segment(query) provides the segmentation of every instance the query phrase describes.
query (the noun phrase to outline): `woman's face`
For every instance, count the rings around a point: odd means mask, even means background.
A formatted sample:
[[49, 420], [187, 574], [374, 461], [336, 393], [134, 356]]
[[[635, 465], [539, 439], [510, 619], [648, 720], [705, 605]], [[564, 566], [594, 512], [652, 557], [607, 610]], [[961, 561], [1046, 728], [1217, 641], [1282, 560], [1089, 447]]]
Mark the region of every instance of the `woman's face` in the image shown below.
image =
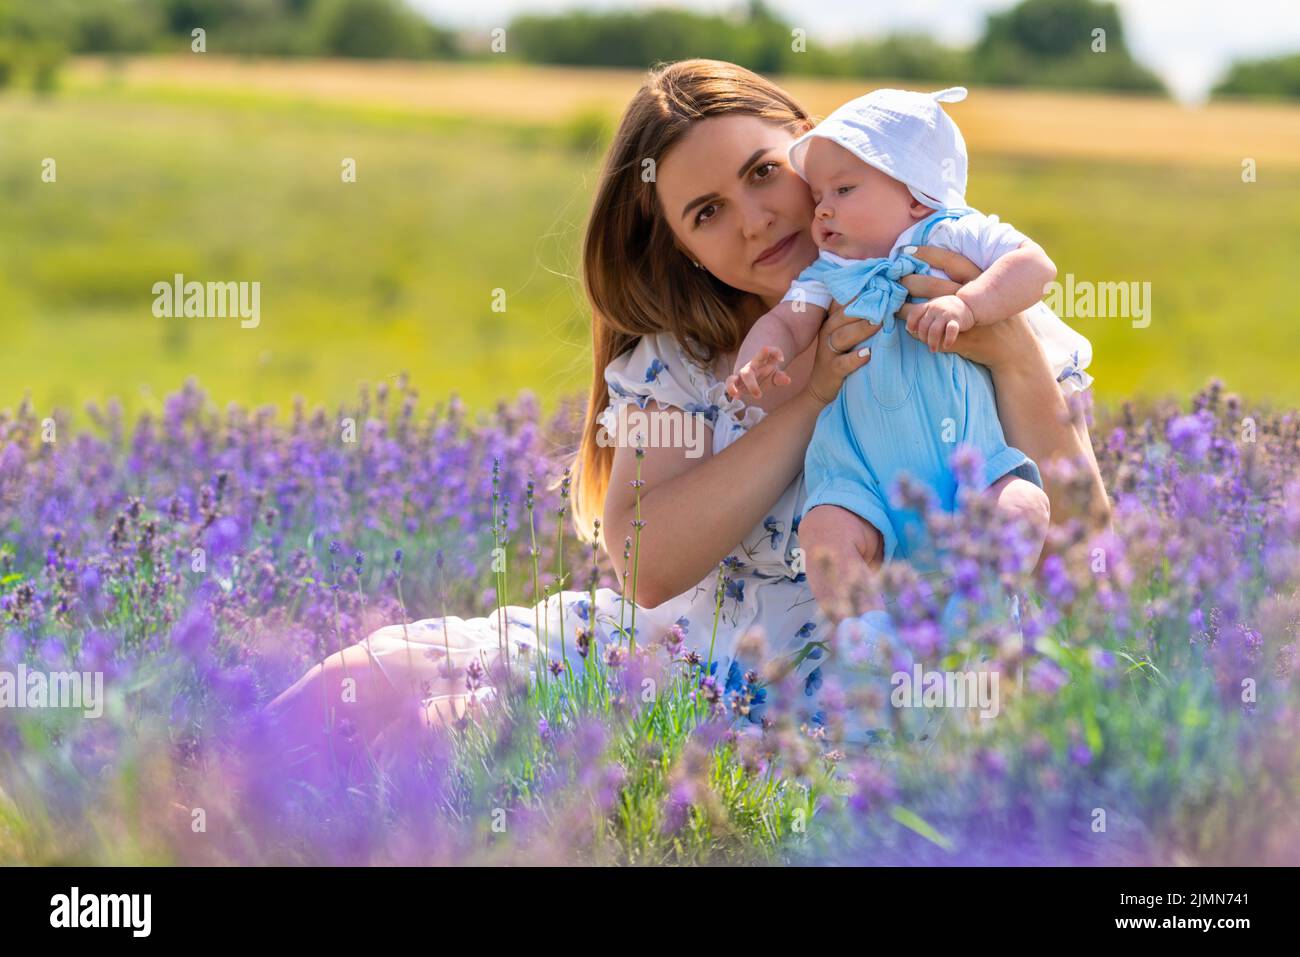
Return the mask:
[[780, 300], [794, 278], [816, 258], [818, 252], [810, 233], [814, 205], [807, 184], [787, 165], [786, 152], [794, 137], [782, 127], [750, 115], [711, 117], [698, 123], [660, 160], [656, 173], [656, 188], [662, 211], [684, 253], [726, 284], [759, 295], [769, 306]]

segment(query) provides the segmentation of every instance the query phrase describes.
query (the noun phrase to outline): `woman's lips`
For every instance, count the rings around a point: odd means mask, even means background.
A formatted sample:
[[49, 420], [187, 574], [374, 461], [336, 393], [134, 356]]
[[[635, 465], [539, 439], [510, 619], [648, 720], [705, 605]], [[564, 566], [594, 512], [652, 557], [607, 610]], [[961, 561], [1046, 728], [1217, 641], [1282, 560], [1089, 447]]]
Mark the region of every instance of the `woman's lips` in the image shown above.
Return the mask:
[[753, 261], [755, 266], [764, 266], [779, 262], [792, 246], [799, 233], [796, 230], [766, 250]]

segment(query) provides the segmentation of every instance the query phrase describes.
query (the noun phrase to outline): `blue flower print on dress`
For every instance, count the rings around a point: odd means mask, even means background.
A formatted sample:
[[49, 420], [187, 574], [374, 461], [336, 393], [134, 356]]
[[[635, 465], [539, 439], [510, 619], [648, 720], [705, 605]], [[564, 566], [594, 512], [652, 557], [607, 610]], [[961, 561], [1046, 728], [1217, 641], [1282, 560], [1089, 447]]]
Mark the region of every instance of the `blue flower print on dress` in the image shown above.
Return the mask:
[[692, 402], [687, 404], [685, 409], [688, 413], [701, 415], [711, 424], [716, 422], [720, 409], [717, 404], [705, 404]]
[[1057, 383], [1073, 382], [1078, 390], [1086, 389], [1093, 382], [1092, 377], [1083, 371], [1080, 365], [1080, 352], [1076, 349], [1071, 354], [1066, 364], [1056, 379]]
[[621, 385], [617, 381], [609, 382], [609, 387], [618, 395], [624, 398], [633, 399], [640, 409], [645, 409], [651, 397], [649, 393], [640, 393], [629, 390]]
[[823, 679], [821, 668], [817, 667], [806, 677], [804, 685], [804, 691], [805, 695], [811, 697], [822, 687]]
[[644, 383], [657, 383], [660, 375], [667, 370], [667, 365], [660, 358], [656, 357], [651, 360], [646, 369]]
[[718, 668], [719, 662], [716, 658], [708, 663], [706, 672], [706, 662], [703, 656], [697, 653], [688, 659], [688, 664], [693, 663], [698, 672], [698, 682], [701, 683], [716, 674]]
[[743, 674], [737, 661], [733, 659], [729, 666], [724, 688], [724, 694], [735, 696], [729, 702], [747, 706], [745, 716], [750, 723], [761, 724], [761, 713], [766, 702], [767, 693], [765, 689], [750, 681], [749, 675]]
[[732, 599], [738, 604], [744, 603], [744, 580], [732, 579], [727, 581], [725, 592], [726, 597]]
[[769, 515], [764, 520], [763, 525], [765, 532], [765, 536], [768, 540], [772, 549], [776, 549], [780, 540], [783, 536], [781, 529], [781, 523], [777, 520], [775, 516]]
[[[813, 621], [808, 621], [795, 632], [795, 642], [803, 641], [802, 645], [792, 652], [790, 659], [791, 666], [796, 669], [803, 665], [806, 660], [819, 661], [823, 656], [827, 647], [826, 642], [812, 639], [818, 625]], [[812, 694], [821, 684], [820, 670], [816, 668], [808, 676], [805, 682], [805, 694]]]

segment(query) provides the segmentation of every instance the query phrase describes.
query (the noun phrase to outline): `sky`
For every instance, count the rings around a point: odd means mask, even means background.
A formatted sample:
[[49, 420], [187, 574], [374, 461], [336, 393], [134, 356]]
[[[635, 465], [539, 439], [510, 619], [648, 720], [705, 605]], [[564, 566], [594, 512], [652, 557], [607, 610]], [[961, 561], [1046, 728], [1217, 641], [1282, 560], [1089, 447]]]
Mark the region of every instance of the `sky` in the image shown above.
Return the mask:
[[[1233, 60], [1300, 51], [1300, 0], [1117, 0], [1129, 45], [1136, 58], [1161, 76], [1177, 97], [1188, 102], [1202, 101]], [[1018, 0], [768, 0], [769, 5], [795, 26], [807, 28], [812, 43], [824, 36], [829, 43], [855, 36], [872, 36], [898, 32], [927, 32], [944, 42], [963, 46], [980, 37], [986, 15], [1013, 6]], [[576, 8], [598, 9], [639, 8], [666, 4], [652, 0], [469, 0], [407, 0], [440, 23], [465, 28], [503, 26], [518, 12], [552, 12]], [[734, 0], [679, 0], [669, 5], [710, 12], [735, 9]]]

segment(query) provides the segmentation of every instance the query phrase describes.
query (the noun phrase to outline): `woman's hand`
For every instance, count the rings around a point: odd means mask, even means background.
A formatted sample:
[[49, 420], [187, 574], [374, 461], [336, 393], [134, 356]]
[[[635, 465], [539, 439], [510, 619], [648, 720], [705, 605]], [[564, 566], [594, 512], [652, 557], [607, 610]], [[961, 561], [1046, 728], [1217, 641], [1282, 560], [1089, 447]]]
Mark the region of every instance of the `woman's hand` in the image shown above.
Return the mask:
[[[1025, 357], [1037, 349], [1037, 341], [1024, 315], [1020, 313], [996, 322], [962, 331], [951, 346], [943, 345], [939, 351], [953, 352], [969, 360], [995, 370], [1007, 363], [1026, 361]], [[914, 255], [931, 266], [942, 270], [951, 278], [946, 279], [930, 275], [913, 274], [900, 280], [911, 296], [928, 299], [954, 295], [961, 286], [979, 276], [982, 270], [971, 261], [958, 253], [930, 246], [920, 246]], [[908, 302], [899, 309], [898, 317], [905, 322], [909, 333], [917, 334], [917, 320], [924, 307], [922, 303]]]
[[1008, 366], [1017, 364], [1027, 367], [1040, 363], [1047, 369], [1047, 360], [1025, 314], [1018, 313], [1002, 321], [975, 327], [959, 334], [955, 343], [950, 351], [996, 372]]
[[[930, 246], [920, 246], [913, 255], [934, 268], [940, 269], [948, 275], [947, 279], [929, 274], [915, 274], [903, 277], [900, 282], [908, 291], [910, 297], [930, 300], [955, 294], [966, 283], [978, 277], [983, 271], [971, 261], [958, 253]], [[924, 304], [908, 300], [899, 310], [896, 316], [906, 322], [909, 333], [915, 335], [917, 331], [917, 317], [922, 312]], [[946, 349], [942, 351], [959, 351], [955, 349]]]
[[860, 345], [877, 333], [881, 327], [856, 317], [846, 316], [840, 303], [833, 302], [817, 338], [813, 370], [804, 391], [822, 406], [830, 403], [836, 396], [845, 377], [870, 361], [870, 348]]

